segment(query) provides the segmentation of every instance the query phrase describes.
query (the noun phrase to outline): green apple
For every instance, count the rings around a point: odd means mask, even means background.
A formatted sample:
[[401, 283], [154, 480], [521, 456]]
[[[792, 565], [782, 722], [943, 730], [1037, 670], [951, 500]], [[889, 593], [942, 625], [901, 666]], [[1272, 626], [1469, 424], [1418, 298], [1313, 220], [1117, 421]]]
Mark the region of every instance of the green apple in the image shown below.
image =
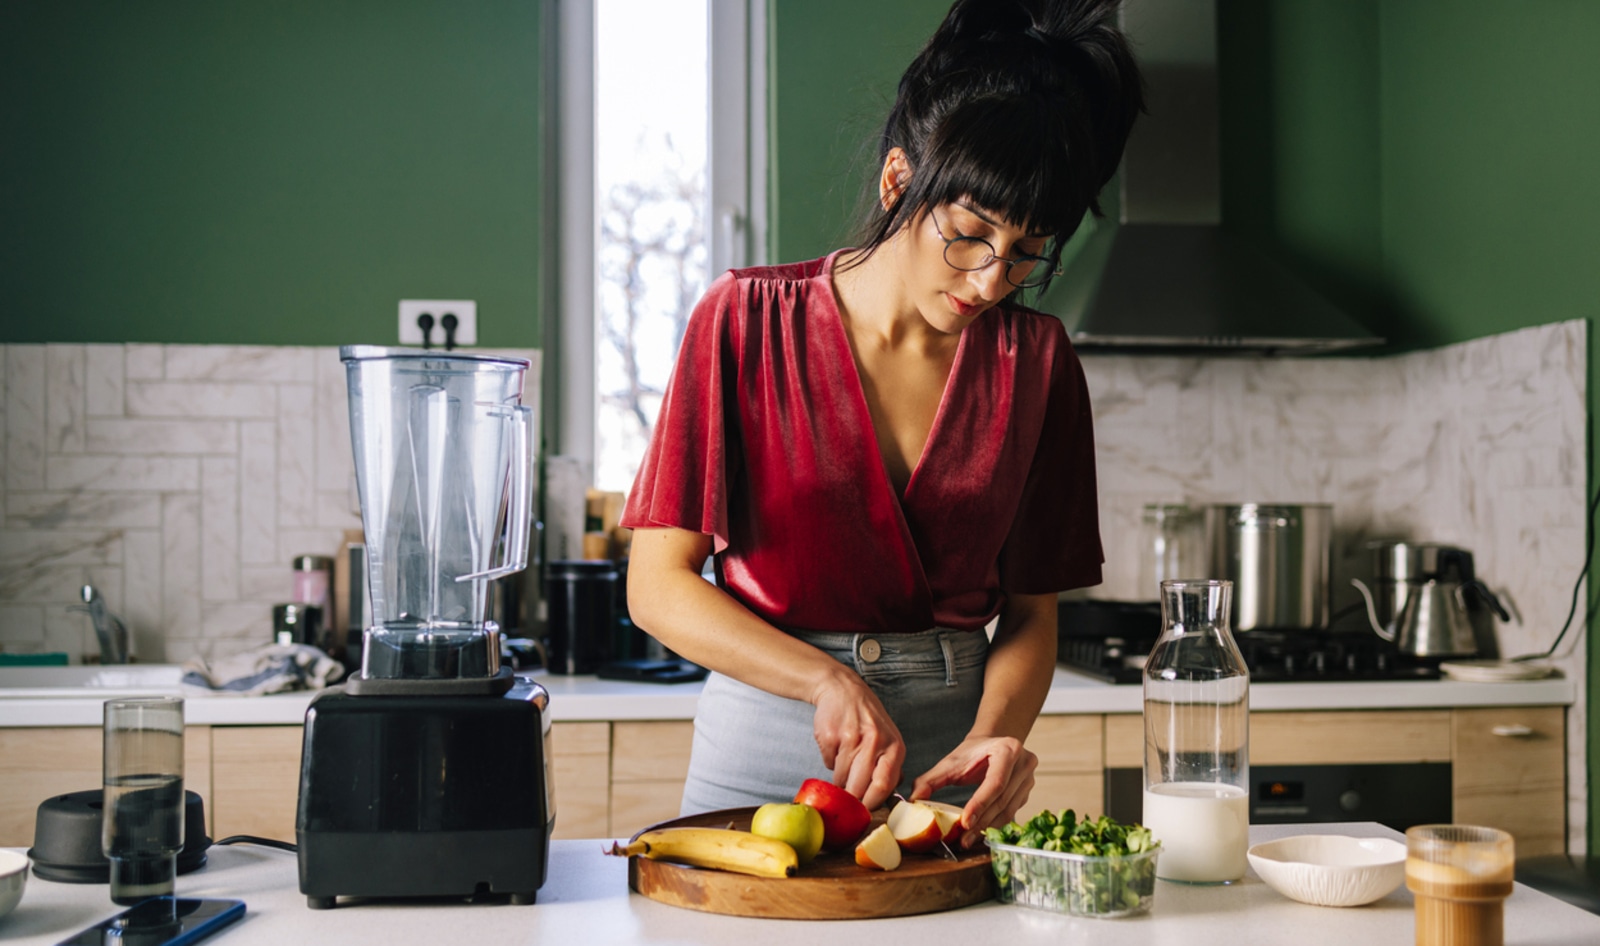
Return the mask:
[[754, 834], [782, 841], [793, 847], [801, 864], [809, 862], [821, 849], [825, 832], [823, 820], [816, 809], [806, 804], [790, 803], [769, 803], [758, 808], [753, 816], [750, 830]]

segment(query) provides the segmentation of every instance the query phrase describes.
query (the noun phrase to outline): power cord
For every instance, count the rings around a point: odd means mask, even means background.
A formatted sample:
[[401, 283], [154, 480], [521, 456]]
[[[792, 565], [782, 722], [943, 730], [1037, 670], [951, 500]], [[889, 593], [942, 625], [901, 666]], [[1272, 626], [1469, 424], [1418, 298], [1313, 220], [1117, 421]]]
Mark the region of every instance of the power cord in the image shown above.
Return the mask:
[[[1600, 488], [1597, 488], [1594, 498], [1589, 505], [1586, 526], [1587, 543], [1585, 559], [1573, 587], [1568, 615], [1561, 630], [1548, 650], [1542, 653], [1527, 654], [1511, 658], [1509, 662], [1522, 662], [1551, 658], [1556, 652], [1572, 625], [1577, 609], [1580, 592], [1591, 566], [1595, 544], [1594, 520], [1597, 509], [1600, 509]], [[1600, 598], [1596, 598], [1585, 613], [1584, 626], [1589, 626], [1600, 606]]]
[[297, 854], [297, 848], [295, 844], [283, 841], [247, 835], [235, 835], [220, 840], [214, 841], [213, 846], [247, 843], [269, 847]]

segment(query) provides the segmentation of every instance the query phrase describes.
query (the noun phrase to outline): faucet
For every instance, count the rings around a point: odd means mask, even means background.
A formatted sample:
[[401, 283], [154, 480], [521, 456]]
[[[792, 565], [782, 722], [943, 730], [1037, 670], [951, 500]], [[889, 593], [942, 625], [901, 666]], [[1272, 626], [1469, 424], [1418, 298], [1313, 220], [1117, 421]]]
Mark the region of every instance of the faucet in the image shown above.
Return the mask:
[[116, 616], [107, 610], [104, 599], [93, 585], [83, 585], [80, 594], [85, 604], [69, 606], [69, 611], [88, 613], [94, 626], [99, 643], [101, 664], [124, 664], [129, 663], [130, 638], [126, 625]]

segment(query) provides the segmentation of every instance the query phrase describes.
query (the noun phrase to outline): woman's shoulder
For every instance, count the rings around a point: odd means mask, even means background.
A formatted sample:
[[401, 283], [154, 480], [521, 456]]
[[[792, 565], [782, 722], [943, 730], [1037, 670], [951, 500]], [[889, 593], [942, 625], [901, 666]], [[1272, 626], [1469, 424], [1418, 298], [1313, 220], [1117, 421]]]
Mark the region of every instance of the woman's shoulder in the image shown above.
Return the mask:
[[1066, 353], [1072, 353], [1072, 347], [1063, 323], [1060, 318], [1013, 301], [1006, 300], [997, 305], [990, 314], [995, 318], [985, 320], [1003, 343], [1016, 345], [1024, 350], [1053, 352], [1059, 349]]

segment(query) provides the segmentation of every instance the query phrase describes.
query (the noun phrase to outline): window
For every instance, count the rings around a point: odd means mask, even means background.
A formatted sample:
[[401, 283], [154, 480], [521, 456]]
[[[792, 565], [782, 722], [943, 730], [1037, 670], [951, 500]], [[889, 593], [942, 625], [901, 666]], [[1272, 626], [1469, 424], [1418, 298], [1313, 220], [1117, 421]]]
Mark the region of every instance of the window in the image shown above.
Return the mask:
[[756, 262], [764, 242], [764, 2], [760, 0], [559, 0], [560, 218], [560, 321], [546, 361], [560, 382], [545, 392], [559, 401], [546, 415], [551, 425], [550, 450], [581, 460], [602, 490], [628, 489], [653, 424], [689, 313], [715, 273]]

